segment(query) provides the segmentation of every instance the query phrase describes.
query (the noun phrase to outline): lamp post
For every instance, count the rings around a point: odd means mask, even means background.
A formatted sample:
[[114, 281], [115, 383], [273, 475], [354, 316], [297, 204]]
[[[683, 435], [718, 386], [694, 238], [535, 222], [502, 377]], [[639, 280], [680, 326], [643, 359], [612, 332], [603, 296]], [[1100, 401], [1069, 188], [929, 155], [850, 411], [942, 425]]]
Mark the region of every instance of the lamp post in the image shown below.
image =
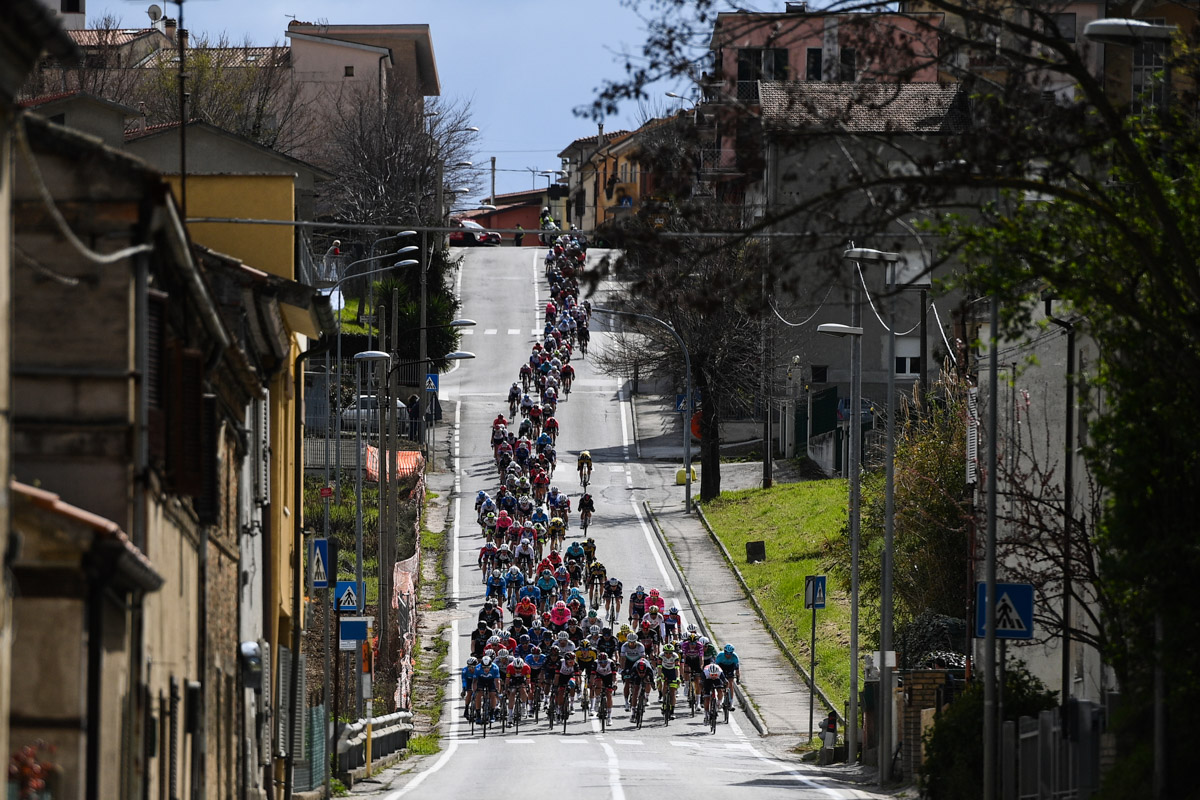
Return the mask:
[[692, 509], [691, 449], [690, 436], [690, 416], [692, 409], [692, 375], [690, 363], [690, 354], [684, 341], [674, 327], [662, 319], [646, 314], [603, 308], [593, 306], [592, 312], [636, 318], [654, 323], [666, 329], [675, 339], [681, 349], [685, 364], [685, 390], [683, 432], [685, 487], [685, 513], [690, 513]]
[[[389, 271], [397, 267], [414, 265], [420, 262], [408, 259], [389, 266], [371, 270], [356, 276], [346, 275], [326, 286], [320, 287], [322, 291], [328, 290], [327, 297], [340, 290], [341, 284], [353, 277], [364, 277]], [[335, 424], [338, 444], [335, 458], [336, 466], [335, 484], [336, 488], [336, 502], [341, 503], [341, 436], [342, 432], [340, 408], [337, 408]], [[337, 373], [335, 388], [340, 403], [342, 368], [342, 315], [340, 307], [337, 314], [337, 350], [336, 363]], [[353, 262], [347, 266], [347, 270], [359, 264], [394, 257], [394, 254], [384, 254]], [[328, 463], [328, 442], [331, 428], [327, 424], [326, 437], [327, 441], [326, 459]]]
[[[552, 209], [552, 199], [550, 194], [554, 176], [565, 174], [560, 170], [543, 170], [538, 173], [547, 178], [547, 207]], [[563, 216], [565, 226], [567, 224], [566, 217], [566, 213]], [[551, 209], [551, 216], [553, 219], [553, 212]]]
[[863, 331], [860, 320], [859, 283], [856, 274], [854, 300], [852, 307], [852, 326], [832, 323], [818, 325], [817, 331], [827, 335], [851, 338], [851, 411], [849, 424], [850, 438], [848, 473], [849, 477], [849, 520], [851, 547], [850, 657], [850, 690], [847, 726], [847, 764], [854, 764], [857, 759], [858, 737], [858, 648], [859, 570], [861, 510], [861, 377], [862, 367], [861, 342]]
[[[365, 604], [363, 585], [363, 517], [362, 509], [363, 455], [362, 427], [363, 409], [360, 401], [356, 418], [356, 481], [355, 485], [356, 511], [355, 529], [356, 533], [356, 551], [355, 588], [358, 595], [358, 611], [362, 610]], [[362, 366], [365, 362], [369, 366], [390, 361], [390, 357], [387, 353], [367, 350], [353, 356], [356, 363], [356, 401], [362, 398]], [[356, 681], [356, 715], [361, 715], [363, 706], [363, 689], [361, 675], [361, 659], [354, 658], [354, 670]], [[383, 409], [377, 409], [381, 416]]]
[[[373, 241], [371, 245], [370, 256], [374, 257], [376, 246], [383, 242], [395, 240], [404, 237], [417, 235], [415, 231], [404, 231], [398, 234]], [[373, 293], [374, 283], [369, 281], [368, 288], [368, 305], [372, 316], [376, 316], [376, 308]], [[398, 249], [393, 255], [397, 256], [409, 253], [416, 252], [419, 248], [413, 244]], [[367, 325], [368, 335], [368, 350], [373, 347], [373, 323], [369, 320]]]
[[[891, 696], [892, 666], [890, 659], [892, 648], [892, 624], [895, 497], [894, 486], [895, 448], [895, 307], [894, 297], [896, 264], [901, 260], [901, 254], [865, 248], [850, 248], [842, 256], [849, 261], [885, 265], [887, 272], [886, 282], [889, 299], [888, 325], [887, 392], [887, 410], [885, 472], [885, 536], [882, 568], [880, 658], [880, 693], [879, 780], [881, 785], [889, 780], [892, 755], [892, 722], [893, 700]], [[852, 417], [859, 418], [862, 408], [855, 406], [852, 410]]]
[[692, 104], [692, 111], [698, 106], [698, 102], [696, 101], [671, 91], [667, 91], [665, 96], [675, 99], [681, 100]]

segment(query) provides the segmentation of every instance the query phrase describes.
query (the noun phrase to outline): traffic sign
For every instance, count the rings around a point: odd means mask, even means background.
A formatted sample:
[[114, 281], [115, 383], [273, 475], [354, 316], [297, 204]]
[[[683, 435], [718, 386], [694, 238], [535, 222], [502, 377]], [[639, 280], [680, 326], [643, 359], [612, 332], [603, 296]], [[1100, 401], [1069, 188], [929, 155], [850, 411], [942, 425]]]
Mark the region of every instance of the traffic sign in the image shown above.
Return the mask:
[[335, 594], [338, 611], [360, 611], [363, 598], [360, 586], [356, 586], [355, 580], [337, 580]]
[[427, 373], [425, 381], [425, 391], [428, 393], [437, 393], [439, 389], [439, 375], [436, 373]]
[[312, 574], [312, 589], [325, 589], [329, 588], [328, 567], [329, 563], [328, 540], [323, 538], [314, 539]]
[[330, 486], [324, 486], [319, 489], [320, 497], [327, 500], [332, 497], [333, 493], [333, 488]]
[[805, 609], [824, 609], [826, 606], [826, 576], [822, 575], [818, 576], [806, 576], [805, 581]]
[[339, 620], [339, 640], [345, 640], [362, 641], [368, 639], [368, 621], [366, 617], [347, 617]]
[[[684, 413], [686, 396], [684, 393], [677, 393], [675, 396], [675, 411], [678, 413]], [[700, 390], [694, 390], [692, 396], [691, 409], [695, 409], [701, 402]]]
[[[1014, 583], [995, 583], [995, 595], [997, 599], [996, 611], [995, 634], [998, 639], [1033, 639], [1034, 592], [1032, 584]], [[986, 582], [977, 582], [976, 622], [976, 638], [986, 637]]]

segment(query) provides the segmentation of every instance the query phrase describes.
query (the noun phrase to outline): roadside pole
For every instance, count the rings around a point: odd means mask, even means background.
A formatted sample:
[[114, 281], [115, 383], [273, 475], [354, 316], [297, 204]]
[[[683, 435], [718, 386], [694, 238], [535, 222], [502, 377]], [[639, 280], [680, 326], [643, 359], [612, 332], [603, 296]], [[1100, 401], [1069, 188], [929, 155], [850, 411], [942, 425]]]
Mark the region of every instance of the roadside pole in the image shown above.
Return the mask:
[[826, 576], [822, 575], [816, 576], [810, 575], [805, 577], [805, 607], [812, 610], [810, 645], [810, 669], [809, 673], [810, 695], [809, 724], [810, 744], [813, 739], [814, 714], [816, 698], [815, 669], [817, 663], [815, 650], [816, 644], [816, 610], [825, 608], [826, 594]]

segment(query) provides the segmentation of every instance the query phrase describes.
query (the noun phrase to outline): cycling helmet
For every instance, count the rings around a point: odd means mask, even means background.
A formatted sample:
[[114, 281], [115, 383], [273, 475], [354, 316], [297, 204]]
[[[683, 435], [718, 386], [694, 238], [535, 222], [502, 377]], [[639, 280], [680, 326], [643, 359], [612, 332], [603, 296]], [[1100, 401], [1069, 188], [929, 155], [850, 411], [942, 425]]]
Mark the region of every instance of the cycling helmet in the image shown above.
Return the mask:
[[479, 630], [483, 630], [487, 628], [487, 623], [486, 621], [482, 619], [478, 621], [478, 628]]
[[719, 677], [722, 673], [720, 666], [714, 663], [710, 663], [704, 667], [703, 671], [706, 676], [713, 679]]
[[499, 550], [503, 551], [508, 552], [511, 550], [510, 546], [508, 543], [504, 543], [500, 545]]
[[562, 600], [558, 600], [555, 604], [555, 608], [566, 608], [566, 603]]
[[618, 584], [619, 584], [619, 580], [615, 577], [611, 577], [607, 580], [609, 584], [614, 586]]
[[663, 654], [670, 653], [674, 653], [675, 649], [673, 645], [668, 643], [663, 646]]
[[518, 643], [523, 644], [527, 643], [531, 641], [529, 634], [522, 634], [519, 638]]
[[644, 631], [649, 631], [651, 628], [651, 624], [647, 621], [643, 621], [641, 624], [641, 629]]
[[506, 510], [501, 510], [498, 515], [498, 519], [508, 519], [508, 514]]
[[649, 596], [654, 597], [658, 597], [660, 596], [659, 591], [658, 589], [654, 588], [652, 588], [649, 592]]
[[485, 657], [494, 657], [495, 653], [495, 649], [490, 647], [489, 647], [484, 650]]
[[471, 655], [466, 662], [467, 666], [474, 666], [478, 663], [478, 659]]
[[598, 660], [603, 661], [607, 661], [608, 657], [608, 653], [604, 651], [600, 651], [597, 656]]
[[497, 657], [503, 658], [509, 656], [509, 651], [505, 648], [501, 648], [497, 653]]
[[493, 577], [500, 577], [502, 572], [498, 569], [494, 569], [492, 573]]
[[510, 567], [508, 571], [510, 575], [520, 575], [520, 569], [514, 565]]
[[485, 655], [482, 660], [482, 664], [486, 667], [491, 666], [493, 660], [491, 656]]
[[725, 653], [729, 654], [733, 654], [735, 651], [734, 645], [727, 643], [723, 649]]
[[531, 627], [534, 629], [540, 629], [542, 626], [542, 621], [540, 617], [534, 617]]
[[597, 625], [592, 625], [589, 629], [589, 633], [593, 636], [598, 636], [601, 632], [601, 628]]
[[552, 574], [550, 570], [548, 569], [543, 569], [541, 573], [542, 577], [550, 577]]
[[650, 668], [650, 664], [644, 657], [636, 662], [635, 667], [639, 672], [643, 672]]
[[638, 585], [635, 590], [638, 593], [642, 593], [644, 592], [644, 588], [642, 585]]
[[590, 452], [591, 451], [586, 450], [582, 450], [579, 456], [589, 458], [591, 457]]
[[[598, 620], [598, 615], [595, 609], [591, 609], [587, 614], [587, 618], [590, 620]], [[578, 586], [573, 588], [578, 589]]]
[[626, 642], [632, 644], [637, 643], [638, 641], [637, 635], [631, 632], [626, 637]]
[[689, 641], [698, 641], [698, 633], [694, 631], [690, 631], [687, 636], [688, 636]]
[[487, 491], [481, 490], [477, 492], [476, 501], [481, 501], [488, 497]]
[[541, 647], [539, 646], [534, 646], [532, 649], [532, 654], [536, 655], [540, 655], [542, 651]]
[[510, 388], [516, 388], [518, 387], [518, 383], [517, 382], [513, 382]]
[[601, 631], [601, 635], [607, 637], [612, 635], [612, 629], [609, 627], [604, 627]]
[[668, 613], [674, 615], [679, 613], [679, 609], [675, 606], [671, 606], [668, 610]]
[[566, 631], [559, 631], [556, 636], [556, 639], [560, 640], [567, 640], [569, 637]]
[[696, 633], [698, 634], [698, 630], [697, 626], [693, 623], [688, 625], [686, 630], [689, 634]]
[[550, 493], [554, 494], [558, 494], [559, 490], [557, 486], [555, 485], [556, 486], [551, 486], [550, 491]]
[[523, 538], [521, 541], [521, 545], [524, 546], [530, 546], [532, 541], [528, 538]]
[[698, 640], [700, 644], [705, 645], [706, 645], [710, 644], [710, 640], [706, 637], [701, 636]]
[[488, 639], [487, 643], [488, 645], [497, 644], [501, 642], [499, 635], [494, 635]]
[[[573, 651], [568, 651], [565, 655], [566, 660], [574, 660], [575, 656], [575, 652]], [[570, 683], [574, 683], [573, 679]]]

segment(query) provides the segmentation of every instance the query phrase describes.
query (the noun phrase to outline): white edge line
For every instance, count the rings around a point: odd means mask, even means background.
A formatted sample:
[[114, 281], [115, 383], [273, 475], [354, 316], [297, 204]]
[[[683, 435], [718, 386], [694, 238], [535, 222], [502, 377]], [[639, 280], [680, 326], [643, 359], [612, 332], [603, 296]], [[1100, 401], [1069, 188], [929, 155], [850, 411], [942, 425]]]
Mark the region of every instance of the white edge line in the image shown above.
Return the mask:
[[663, 581], [663, 586], [666, 591], [675, 591], [675, 587], [668, 575], [663, 561], [659, 553], [657, 544], [649, 527], [636, 498], [630, 498], [631, 505], [634, 511], [656, 565]]

